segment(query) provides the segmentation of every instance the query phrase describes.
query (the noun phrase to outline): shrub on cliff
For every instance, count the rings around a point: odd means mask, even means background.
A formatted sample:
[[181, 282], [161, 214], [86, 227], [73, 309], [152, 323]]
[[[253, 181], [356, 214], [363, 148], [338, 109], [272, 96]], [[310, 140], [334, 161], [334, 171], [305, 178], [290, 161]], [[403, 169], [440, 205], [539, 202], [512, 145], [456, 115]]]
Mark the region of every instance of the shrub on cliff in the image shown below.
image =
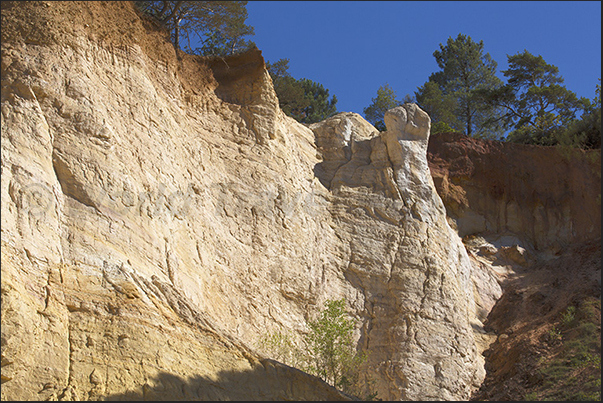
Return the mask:
[[329, 91], [321, 84], [305, 78], [299, 80], [292, 77], [288, 70], [289, 59], [280, 59], [273, 63], [267, 62], [266, 67], [272, 79], [275, 91], [279, 100], [279, 105], [285, 114], [294, 118], [299, 122], [308, 124], [319, 122], [337, 113], [336, 105], [337, 101], [336, 96], [332, 96], [329, 100]]
[[325, 308], [318, 318], [308, 323], [310, 330], [303, 338], [300, 348], [296, 347], [292, 336], [280, 332], [264, 335], [260, 343], [263, 349], [270, 351], [271, 355], [286, 364], [294, 366], [319, 377], [331, 385], [351, 395], [360, 396], [364, 390], [366, 394], [365, 399], [372, 400], [377, 396], [371, 389], [371, 380], [365, 377], [361, 380], [360, 366], [366, 359], [366, 353], [357, 352], [353, 342], [354, 321], [347, 317], [345, 310], [345, 299], [326, 301]]
[[349, 388], [358, 381], [358, 375], [357, 368], [366, 358], [364, 354], [357, 353], [352, 341], [354, 322], [346, 317], [344, 299], [327, 301], [325, 309], [321, 313], [319, 318], [309, 323], [310, 332], [305, 339], [308, 350], [308, 372], [316, 374], [330, 384], [345, 390]]

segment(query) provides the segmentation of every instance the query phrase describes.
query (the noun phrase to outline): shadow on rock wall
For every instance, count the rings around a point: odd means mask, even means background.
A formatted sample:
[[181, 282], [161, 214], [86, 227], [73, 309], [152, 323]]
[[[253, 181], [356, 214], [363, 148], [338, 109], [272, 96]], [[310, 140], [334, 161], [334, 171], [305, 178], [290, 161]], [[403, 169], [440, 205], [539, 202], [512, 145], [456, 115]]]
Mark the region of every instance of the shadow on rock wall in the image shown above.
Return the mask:
[[220, 371], [215, 377], [197, 376], [187, 378], [163, 371], [135, 390], [104, 396], [102, 400], [142, 400], [146, 401], [159, 400], [163, 401], [174, 400], [210, 400], [214, 401], [233, 400], [245, 401], [250, 400], [329, 400], [333, 401], [352, 400], [358, 400], [340, 392], [318, 378], [291, 367], [272, 360], [265, 359], [252, 370], [236, 371]]

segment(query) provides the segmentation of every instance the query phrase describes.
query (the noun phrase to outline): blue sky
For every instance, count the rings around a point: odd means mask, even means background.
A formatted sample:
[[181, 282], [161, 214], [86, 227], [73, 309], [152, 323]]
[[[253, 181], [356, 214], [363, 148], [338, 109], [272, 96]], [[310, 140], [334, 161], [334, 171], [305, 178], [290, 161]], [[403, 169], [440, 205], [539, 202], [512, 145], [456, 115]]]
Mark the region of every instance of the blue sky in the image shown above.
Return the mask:
[[498, 64], [497, 75], [506, 82], [501, 71], [507, 69], [507, 55], [513, 55], [526, 50], [535, 55], [541, 55], [547, 63], [557, 66], [567, 88], [581, 97], [594, 98], [596, 85], [601, 75], [601, 1], [248, 1], [247, 8], [249, 16], [246, 23], [255, 28], [255, 36], [248, 38], [255, 42], [266, 60], [274, 62], [282, 58], [289, 58], [289, 71], [296, 79], [305, 78], [321, 83], [332, 95], [336, 95], [338, 111], [362, 113], [363, 108], [370, 104], [380, 86], [388, 82], [401, 101], [405, 94], [411, 94], [428, 80], [430, 74], [439, 70], [433, 54], [449, 37], [456, 38], [459, 33], [469, 35], [474, 42], [484, 41], [484, 49]]

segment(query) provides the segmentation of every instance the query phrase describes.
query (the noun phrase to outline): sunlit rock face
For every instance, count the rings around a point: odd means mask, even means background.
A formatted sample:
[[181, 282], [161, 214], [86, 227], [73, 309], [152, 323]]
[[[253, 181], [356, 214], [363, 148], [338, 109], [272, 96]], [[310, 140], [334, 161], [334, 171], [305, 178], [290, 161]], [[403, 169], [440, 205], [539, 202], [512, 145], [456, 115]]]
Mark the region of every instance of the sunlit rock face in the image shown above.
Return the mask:
[[[18, 400], [48, 399], [154, 398], [315, 400], [346, 398], [321, 381], [285, 366], [270, 364], [255, 352], [255, 341], [266, 331], [283, 327], [298, 331], [323, 300], [346, 290], [332, 268], [326, 266], [331, 242], [321, 194], [326, 192], [312, 174], [317, 160], [312, 132], [282, 115], [259, 50], [227, 60], [202, 60], [184, 55], [179, 62], [170, 43], [137, 15], [130, 2], [34, 3], [2, 5], [2, 399]], [[327, 293], [328, 281], [336, 283]]]
[[[330, 212], [338, 224], [335, 230], [342, 242], [343, 255], [348, 257], [343, 272], [346, 278], [363, 297], [364, 303], [357, 312], [364, 321], [359, 344], [370, 353], [366, 368], [379, 393], [387, 399], [465, 399], [470, 388], [480, 382], [483, 372], [471, 325], [480, 326], [475, 311], [472, 265], [458, 236], [447, 224], [444, 207], [434, 188], [426, 160], [430, 121], [428, 115], [414, 104], [406, 104], [385, 113], [386, 132], [379, 133], [358, 122], [363, 119], [357, 114], [340, 114], [309, 127], [316, 133], [317, 145], [340, 144], [341, 149], [349, 150], [349, 158], [325, 148], [324, 156], [334, 156], [332, 161], [326, 160], [321, 163], [329, 168], [320, 180], [329, 183], [332, 194]], [[485, 281], [497, 285], [492, 276], [485, 276]]]
[[360, 349], [369, 352], [365, 370], [381, 399], [466, 399], [485, 376], [473, 329], [481, 326], [475, 303], [475, 271], [457, 234], [447, 225], [444, 208], [431, 179], [426, 158], [430, 119], [417, 105], [407, 104], [386, 113], [387, 132], [381, 133], [357, 114], [343, 113], [307, 128], [282, 113], [259, 50], [224, 59], [203, 59], [179, 53], [152, 23], [140, 18], [130, 2], [39, 2], [2, 4], [2, 20], [2, 398], [7, 400], [62, 399], [213, 399], [339, 400], [348, 398], [312, 376], [264, 359], [257, 341], [269, 331], [287, 331], [299, 338], [328, 299], [345, 298], [358, 326], [354, 333]]

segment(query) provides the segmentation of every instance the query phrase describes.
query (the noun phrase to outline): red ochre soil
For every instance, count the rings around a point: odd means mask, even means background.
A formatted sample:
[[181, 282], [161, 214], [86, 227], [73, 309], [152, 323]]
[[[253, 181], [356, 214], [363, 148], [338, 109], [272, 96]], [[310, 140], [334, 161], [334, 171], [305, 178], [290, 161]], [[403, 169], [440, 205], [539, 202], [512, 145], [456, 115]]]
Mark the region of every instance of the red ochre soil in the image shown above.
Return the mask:
[[[539, 400], [544, 397], [570, 401], [571, 396], [578, 396], [580, 392], [593, 393], [585, 386], [591, 376], [601, 373], [595, 366], [577, 367], [567, 363], [577, 352], [571, 350], [572, 343], [589, 344], [578, 327], [584, 321], [594, 323], [598, 337], [596, 343], [585, 347], [592, 354], [600, 356], [601, 338], [600, 284], [601, 254], [601, 244], [599, 239], [594, 241], [574, 246], [555, 259], [539, 263], [523, 271], [518, 272], [503, 285], [503, 294], [490, 313], [485, 324], [487, 329], [499, 335], [497, 341], [485, 351], [487, 376], [480, 390], [474, 395], [472, 400], [525, 400], [528, 393], [535, 393]], [[564, 382], [546, 386], [547, 376], [543, 373], [557, 359], [566, 367], [569, 384]], [[569, 306], [576, 307], [576, 320], [568, 325], [563, 318]]]
[[[484, 210], [484, 199], [517, 201], [520, 207], [527, 210], [540, 201], [554, 209], [558, 203], [568, 205], [574, 227], [574, 237], [559, 243], [553, 253], [528, 267], [518, 269], [502, 284], [503, 294], [491, 311], [485, 323], [486, 328], [499, 336], [485, 353], [487, 375], [480, 389], [474, 393], [471, 400], [600, 400], [601, 303], [600, 170], [600, 150], [587, 152], [473, 139], [461, 134], [446, 133], [431, 136], [428, 152], [428, 159], [436, 187], [451, 217], [464, 209], [477, 209], [480, 214], [493, 216], [498, 213]], [[574, 320], [569, 320], [568, 309], [575, 309]], [[597, 221], [588, 228], [588, 220]]]
[[[458, 218], [466, 209], [486, 217], [492, 231], [500, 234], [509, 230], [522, 233], [539, 250], [554, 244], [559, 249], [564, 249], [568, 244], [596, 239], [601, 236], [601, 150], [584, 151], [580, 149], [517, 144], [490, 140], [474, 139], [459, 133], [442, 133], [430, 136], [428, 151], [428, 161], [437, 190], [445, 204], [449, 217]], [[501, 206], [513, 204], [519, 208], [518, 216], [510, 218]], [[572, 228], [566, 227], [559, 232], [559, 224], [569, 219]], [[550, 239], [551, 227], [555, 234], [560, 234], [559, 239]], [[463, 228], [459, 228], [460, 235], [464, 237]]]

